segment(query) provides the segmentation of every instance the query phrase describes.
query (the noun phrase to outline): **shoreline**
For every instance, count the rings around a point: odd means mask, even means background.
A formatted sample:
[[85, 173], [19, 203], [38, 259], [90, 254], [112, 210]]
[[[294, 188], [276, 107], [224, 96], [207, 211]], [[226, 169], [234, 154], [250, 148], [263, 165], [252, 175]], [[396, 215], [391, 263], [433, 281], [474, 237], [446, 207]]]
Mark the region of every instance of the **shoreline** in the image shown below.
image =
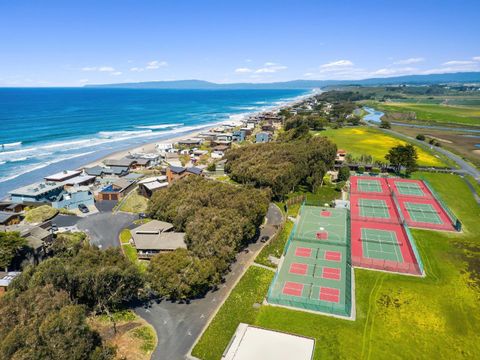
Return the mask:
[[[156, 153], [155, 144], [162, 143], [174, 143], [187, 138], [198, 136], [199, 133], [206, 132], [222, 124], [242, 121], [243, 119], [274, 111], [297, 104], [319, 93], [316, 90], [308, 91], [298, 96], [281, 100], [281, 103], [267, 105], [254, 111], [248, 111], [241, 113], [231, 114], [229, 118], [214, 122], [205, 124], [201, 127], [171, 134], [162, 134], [160, 131], [155, 139], [145, 139], [145, 142], [132, 145], [128, 145], [124, 148], [108, 150], [99, 149], [89, 153], [84, 157], [78, 158], [74, 157], [50, 164], [48, 164], [49, 172], [54, 173], [69, 169], [81, 169], [101, 164], [107, 159], [118, 159], [127, 155], [132, 152], [152, 152]], [[15, 177], [0, 184], [0, 201], [8, 200], [8, 192], [16, 188], [40, 181], [48, 174], [45, 174], [45, 167], [42, 166]]]

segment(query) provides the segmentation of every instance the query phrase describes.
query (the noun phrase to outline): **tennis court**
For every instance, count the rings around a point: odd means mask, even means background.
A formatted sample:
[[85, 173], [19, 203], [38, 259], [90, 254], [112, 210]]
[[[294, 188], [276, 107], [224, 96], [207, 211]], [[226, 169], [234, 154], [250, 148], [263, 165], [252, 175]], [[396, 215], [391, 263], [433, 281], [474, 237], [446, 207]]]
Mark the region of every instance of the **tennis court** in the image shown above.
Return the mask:
[[435, 209], [432, 204], [417, 203], [409, 202], [405, 202], [405, 207], [411, 219], [416, 222], [437, 224], [441, 224], [444, 222], [440, 218], [438, 213]]
[[350, 179], [350, 192], [353, 194], [359, 194], [382, 195], [388, 195], [390, 191], [387, 182], [385, 178], [378, 178], [367, 176], [352, 176]]
[[362, 228], [362, 238], [358, 240], [361, 241], [363, 245], [363, 251], [366, 257], [370, 258], [388, 260], [398, 262], [403, 262], [403, 258], [400, 247], [402, 244], [397, 237], [395, 231], [364, 228]]
[[406, 197], [433, 198], [433, 196], [423, 182], [424, 181], [418, 180], [410, 179], [388, 178], [387, 182], [392, 191], [399, 197]]
[[382, 199], [376, 199], [360, 198], [358, 202], [360, 216], [364, 217], [375, 218], [390, 218], [389, 210], [389, 206], [388, 206], [386, 201]]
[[381, 193], [382, 191], [382, 187], [380, 181], [376, 179], [359, 179], [357, 185], [358, 189], [360, 192], [369, 193]]
[[350, 254], [348, 234], [348, 210], [303, 205], [300, 211], [300, 217], [287, 244], [284, 256], [270, 287], [267, 297], [267, 301], [272, 304], [349, 317], [351, 312], [351, 275]]

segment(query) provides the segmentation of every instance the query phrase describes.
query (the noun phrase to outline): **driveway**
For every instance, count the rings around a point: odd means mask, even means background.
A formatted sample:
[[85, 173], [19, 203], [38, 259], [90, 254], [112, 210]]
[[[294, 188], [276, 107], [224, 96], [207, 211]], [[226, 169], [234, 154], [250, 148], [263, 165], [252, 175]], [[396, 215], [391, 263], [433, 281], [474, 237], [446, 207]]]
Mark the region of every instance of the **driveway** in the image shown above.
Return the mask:
[[138, 218], [138, 214], [120, 213], [113, 214], [110, 209], [113, 208], [114, 204], [104, 204], [104, 206], [98, 208], [101, 212], [84, 217], [61, 215], [56, 216], [51, 222], [55, 224], [60, 228], [75, 226], [81, 231], [85, 232], [90, 236], [91, 244], [102, 248], [115, 247], [119, 246], [119, 242], [118, 237], [121, 230], [128, 227], [132, 227], [132, 222]]
[[[217, 309], [221, 305], [237, 282], [254, 259], [264, 244], [258, 241], [247, 246], [248, 252], [242, 252], [237, 255], [236, 262], [232, 264], [231, 270], [225, 277], [225, 281], [218, 290], [209, 292], [204, 298], [194, 300], [187, 304], [174, 303], [166, 301], [152, 304], [147, 308], [141, 307], [134, 310], [155, 328], [158, 338], [158, 345], [153, 354], [151, 359], [168, 360], [175, 360], [186, 359], [191, 348]], [[266, 224], [262, 227], [259, 237], [266, 235], [271, 237], [278, 230], [278, 226], [283, 222], [283, 215], [276, 205], [270, 204], [266, 219]]]

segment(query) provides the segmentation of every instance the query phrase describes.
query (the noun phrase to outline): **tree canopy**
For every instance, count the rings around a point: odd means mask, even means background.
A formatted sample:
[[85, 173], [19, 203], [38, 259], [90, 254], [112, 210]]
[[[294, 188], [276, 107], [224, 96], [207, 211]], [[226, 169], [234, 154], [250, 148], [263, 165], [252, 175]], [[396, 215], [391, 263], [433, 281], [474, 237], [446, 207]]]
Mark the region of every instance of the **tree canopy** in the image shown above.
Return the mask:
[[27, 244], [26, 240], [17, 232], [0, 232], [0, 268], [7, 269], [11, 265], [12, 261], [21, 249], [25, 247]]
[[417, 163], [418, 155], [416, 150], [414, 146], [410, 144], [405, 145], [399, 145], [392, 148], [389, 151], [385, 156], [385, 158], [394, 168], [397, 173], [400, 173], [402, 167], [405, 167], [407, 176], [417, 169]]

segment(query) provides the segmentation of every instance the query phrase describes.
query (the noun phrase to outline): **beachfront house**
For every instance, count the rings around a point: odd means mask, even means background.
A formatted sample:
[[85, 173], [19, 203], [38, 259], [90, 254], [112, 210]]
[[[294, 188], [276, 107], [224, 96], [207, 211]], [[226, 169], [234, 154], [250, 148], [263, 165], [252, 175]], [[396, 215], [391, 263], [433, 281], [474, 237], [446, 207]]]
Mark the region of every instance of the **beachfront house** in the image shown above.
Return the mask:
[[134, 187], [135, 181], [127, 180], [123, 178], [118, 178], [113, 183], [108, 185], [100, 190], [95, 198], [99, 201], [107, 200], [116, 201], [120, 200], [128, 194]]
[[256, 143], [265, 143], [270, 141], [271, 139], [271, 133], [267, 132], [258, 132], [255, 137]]
[[63, 190], [64, 186], [64, 182], [52, 182], [50, 181], [46, 182], [42, 181], [18, 188], [9, 192], [11, 202], [19, 204], [37, 206], [45, 204], [51, 204], [51, 202], [56, 200]]
[[127, 175], [129, 172], [129, 167], [123, 166], [117, 166], [105, 167], [99, 166], [95, 166], [93, 167], [84, 169], [85, 173], [90, 176], [101, 177], [107, 176], [111, 175], [121, 177]]
[[104, 162], [105, 166], [110, 167], [125, 167], [130, 170], [131, 168], [132, 170], [137, 162], [137, 160], [135, 159], [127, 158], [124, 158], [120, 159], [108, 159], [104, 160]]
[[139, 190], [140, 194], [144, 196], [149, 198], [157, 191], [167, 188], [169, 184], [167, 180], [167, 176], [161, 176], [151, 177], [143, 179], [138, 182]]
[[95, 202], [93, 192], [86, 186], [75, 186], [71, 187], [65, 188], [63, 192], [57, 196], [56, 200], [51, 202], [51, 207], [59, 209], [64, 208], [69, 210], [73, 210], [77, 209], [80, 204], [82, 204], [88, 207], [93, 207]]
[[234, 131], [232, 135], [232, 141], [239, 142], [245, 141], [246, 135], [247, 135], [245, 130], [236, 130], [238, 131]]
[[165, 252], [172, 251], [179, 248], [186, 248], [185, 237], [185, 233], [175, 232], [173, 231], [173, 224], [156, 220], [153, 220], [149, 222], [139, 226], [131, 231], [131, 240], [137, 251], [138, 258], [141, 259], [148, 260], [152, 257], [161, 252]]
[[203, 170], [197, 167], [190, 167], [186, 168], [186, 167], [171, 166], [167, 168], [166, 174], [168, 183], [171, 184], [177, 180], [182, 178], [186, 176], [192, 175], [203, 176]]
[[203, 140], [199, 138], [192, 138], [188, 139], [179, 140], [177, 144], [181, 147], [192, 147], [199, 146], [202, 144]]
[[0, 211], [0, 225], [6, 226], [11, 225], [18, 224], [21, 220], [21, 216], [19, 213], [3, 211]]
[[48, 182], [64, 182], [78, 176], [82, 173], [80, 170], [64, 170], [64, 171], [48, 176], [47, 176], [43, 179]]

